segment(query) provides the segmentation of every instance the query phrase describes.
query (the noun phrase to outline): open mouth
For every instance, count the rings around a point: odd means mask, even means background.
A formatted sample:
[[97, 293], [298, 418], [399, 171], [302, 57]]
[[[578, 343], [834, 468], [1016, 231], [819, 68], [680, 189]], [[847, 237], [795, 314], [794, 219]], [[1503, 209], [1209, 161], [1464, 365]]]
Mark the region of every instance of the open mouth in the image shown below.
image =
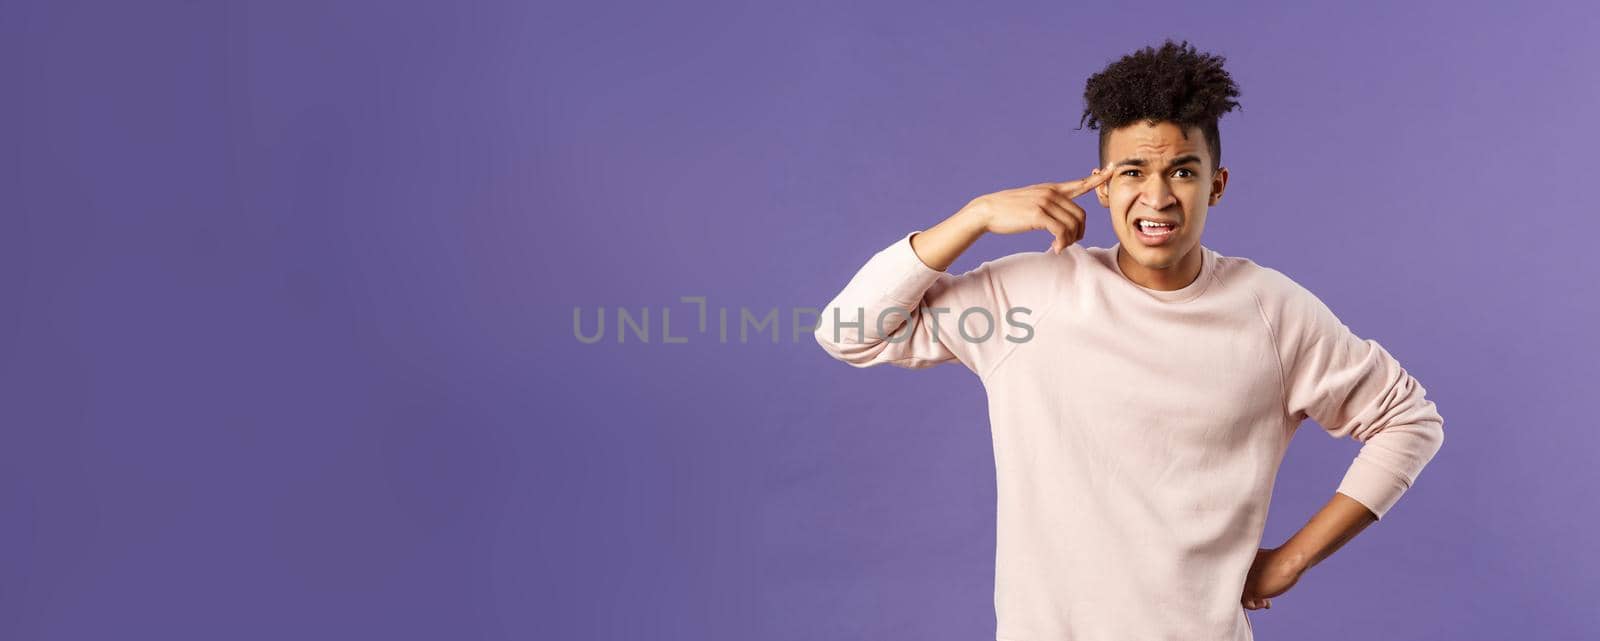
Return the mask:
[[1156, 244], [1169, 238], [1174, 234], [1179, 225], [1174, 222], [1156, 222], [1140, 218], [1136, 218], [1133, 222], [1133, 228], [1140, 239], [1148, 244]]

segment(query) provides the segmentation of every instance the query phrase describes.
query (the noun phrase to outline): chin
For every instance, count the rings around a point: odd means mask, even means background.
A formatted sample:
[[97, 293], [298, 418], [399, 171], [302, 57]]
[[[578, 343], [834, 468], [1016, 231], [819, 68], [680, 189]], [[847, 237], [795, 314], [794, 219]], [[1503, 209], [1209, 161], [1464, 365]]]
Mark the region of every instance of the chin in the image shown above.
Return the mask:
[[1141, 265], [1149, 269], [1165, 269], [1177, 264], [1179, 258], [1187, 254], [1191, 244], [1186, 239], [1176, 238], [1163, 245], [1153, 247], [1144, 245], [1138, 238], [1131, 238], [1122, 242], [1129, 256]]

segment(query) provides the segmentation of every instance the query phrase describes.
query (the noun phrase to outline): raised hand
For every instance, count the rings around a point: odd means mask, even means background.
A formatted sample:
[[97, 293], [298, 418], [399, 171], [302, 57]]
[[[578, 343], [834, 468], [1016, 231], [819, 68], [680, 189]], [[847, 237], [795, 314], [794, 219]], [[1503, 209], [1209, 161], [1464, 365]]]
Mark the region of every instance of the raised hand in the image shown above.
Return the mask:
[[1059, 253], [1083, 238], [1086, 222], [1086, 212], [1072, 200], [1103, 184], [1111, 175], [1109, 164], [1106, 168], [1096, 168], [1085, 178], [1062, 182], [1047, 182], [986, 194], [974, 199], [964, 208], [964, 212], [976, 216], [982, 223], [984, 231], [999, 234], [1013, 234], [1036, 230], [1046, 230], [1055, 237], [1047, 251]]

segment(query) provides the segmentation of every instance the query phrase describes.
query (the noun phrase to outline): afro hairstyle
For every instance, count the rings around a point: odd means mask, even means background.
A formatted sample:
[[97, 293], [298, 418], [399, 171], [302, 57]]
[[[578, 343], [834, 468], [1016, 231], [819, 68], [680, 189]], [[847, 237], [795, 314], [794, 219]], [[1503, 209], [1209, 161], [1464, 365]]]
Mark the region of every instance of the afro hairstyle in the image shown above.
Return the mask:
[[1145, 47], [1112, 63], [1086, 81], [1084, 97], [1085, 107], [1078, 129], [1084, 126], [1099, 130], [1100, 164], [1105, 165], [1107, 145], [1111, 131], [1141, 121], [1153, 124], [1163, 121], [1177, 123], [1186, 139], [1190, 127], [1198, 127], [1204, 134], [1211, 160], [1211, 171], [1215, 172], [1221, 163], [1221, 146], [1217, 122], [1223, 114], [1241, 106], [1233, 98], [1239, 96], [1238, 86], [1223, 67], [1224, 57], [1196, 52], [1187, 40], [1177, 44], [1168, 38], [1159, 48]]

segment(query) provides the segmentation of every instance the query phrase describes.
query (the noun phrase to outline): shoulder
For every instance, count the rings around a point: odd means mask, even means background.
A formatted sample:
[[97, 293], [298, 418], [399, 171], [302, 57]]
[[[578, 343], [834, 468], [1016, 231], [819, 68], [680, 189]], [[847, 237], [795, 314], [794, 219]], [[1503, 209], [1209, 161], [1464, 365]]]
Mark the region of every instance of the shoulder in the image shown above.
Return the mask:
[[1261, 315], [1276, 339], [1291, 345], [1305, 344], [1348, 331], [1343, 322], [1320, 297], [1283, 271], [1240, 257], [1230, 257], [1236, 274], [1235, 278], [1249, 287], [1260, 309]]
[[1250, 258], [1239, 256], [1228, 256], [1217, 253], [1216, 277], [1230, 286], [1245, 289], [1264, 304], [1280, 305], [1304, 297], [1316, 298], [1308, 289], [1282, 271], [1273, 267], [1261, 264]]
[[1324, 302], [1309, 289], [1283, 271], [1242, 256], [1224, 256], [1218, 253], [1217, 276], [1231, 287], [1246, 290], [1254, 300], [1264, 321], [1275, 334], [1306, 325], [1322, 325], [1332, 320], [1332, 312]]

